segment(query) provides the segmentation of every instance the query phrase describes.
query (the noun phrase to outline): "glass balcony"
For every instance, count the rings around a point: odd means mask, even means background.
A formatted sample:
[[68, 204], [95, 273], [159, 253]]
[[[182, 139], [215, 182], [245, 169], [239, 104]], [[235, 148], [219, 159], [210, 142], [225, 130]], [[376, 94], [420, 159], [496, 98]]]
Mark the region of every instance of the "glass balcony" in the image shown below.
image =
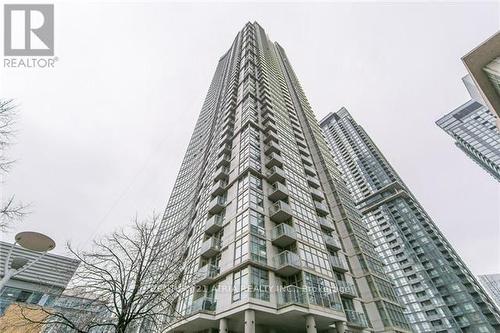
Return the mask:
[[267, 178], [270, 183], [281, 182], [285, 180], [285, 174], [283, 169], [276, 167], [272, 167], [274, 168], [270, 168], [268, 175], [267, 173]]
[[361, 327], [369, 327], [368, 322], [365, 314], [364, 313], [346, 309], [345, 311], [347, 319], [348, 324], [351, 325]]
[[217, 238], [213, 237], [210, 237], [210, 238], [203, 242], [200, 249], [200, 254], [202, 257], [209, 258], [214, 256], [220, 253], [221, 247], [221, 240]]
[[266, 113], [263, 118], [263, 124], [265, 125], [270, 122], [270, 123], [274, 123], [275, 125], [276, 121], [276, 120], [273, 114], [274, 113]]
[[224, 166], [228, 166], [230, 165], [230, 161], [231, 159], [229, 155], [225, 154], [218, 158], [216, 166], [219, 167]]
[[219, 180], [213, 185], [210, 191], [211, 195], [213, 196], [217, 196], [223, 194], [227, 185], [228, 184], [226, 180]]
[[216, 309], [216, 300], [206, 297], [202, 297], [192, 301], [191, 309], [190, 314], [194, 314], [200, 312], [206, 312], [211, 313], [215, 311]]
[[305, 165], [310, 166], [314, 165], [313, 164], [312, 160], [311, 159], [311, 158], [305, 156], [301, 156], [302, 161]]
[[278, 182], [275, 182], [271, 187], [271, 188], [268, 195], [269, 199], [273, 201], [284, 200], [288, 198], [289, 192], [286, 186]]
[[333, 269], [340, 272], [344, 272], [348, 271], [348, 266], [346, 260], [342, 257], [331, 255], [330, 258], [330, 262], [332, 266]]
[[284, 307], [290, 305], [302, 305], [306, 306], [313, 305], [324, 307], [338, 311], [342, 311], [341, 301], [337, 293], [333, 292], [319, 291], [310, 291], [310, 293], [306, 287], [300, 287], [292, 285], [278, 289], [277, 295], [278, 307]]
[[315, 177], [307, 176], [307, 181], [310, 186], [316, 189], [320, 187], [320, 185], [319, 180]]
[[291, 208], [288, 204], [283, 201], [276, 201], [269, 209], [269, 213], [270, 219], [274, 221], [279, 223], [284, 222], [288, 220], [292, 217], [292, 212]]
[[216, 266], [211, 264], [207, 264], [199, 269], [196, 274], [195, 277], [195, 281], [196, 285], [207, 285], [212, 283], [216, 280], [215, 279], [220, 272], [220, 268]]
[[218, 156], [221, 156], [225, 154], [230, 154], [232, 150], [232, 149], [231, 145], [226, 143], [220, 147], [218, 152]]
[[311, 167], [307, 166], [304, 166], [304, 170], [306, 174], [306, 175], [313, 176], [313, 177], [317, 175], [315, 170]]
[[283, 162], [281, 156], [275, 153], [271, 153], [266, 160], [266, 167], [269, 168], [276, 166], [281, 167], [283, 166]]
[[205, 227], [205, 233], [209, 234], [213, 234], [217, 232], [222, 229], [223, 225], [224, 218], [222, 216], [218, 215], [213, 215], [213, 216], [209, 218], [206, 222]]
[[324, 196], [323, 191], [318, 190], [314, 188], [310, 188], [309, 191], [311, 194], [314, 200], [321, 201], [325, 200], [325, 194]]
[[296, 233], [293, 227], [285, 223], [281, 223], [272, 229], [271, 234], [271, 240], [274, 245], [281, 247], [285, 247], [295, 242], [296, 240]]
[[303, 148], [307, 148], [307, 144], [306, 144], [305, 140], [297, 139], [296, 140], [298, 146]]
[[267, 155], [269, 155], [273, 153], [278, 153], [282, 150], [281, 149], [279, 145], [279, 144], [273, 141], [272, 141], [267, 145], [266, 145], [264, 149], [264, 153]]
[[334, 230], [334, 227], [332, 222], [327, 218], [322, 217], [318, 217], [318, 222], [322, 228], [328, 231], [330, 231]]
[[337, 281], [337, 286], [340, 294], [346, 297], [354, 298], [357, 297], [357, 292], [354, 284], [344, 281], [339, 281], [341, 280]]
[[301, 270], [301, 262], [300, 257], [296, 254], [287, 250], [280, 253], [274, 257], [274, 265], [276, 269], [276, 273], [283, 276], [289, 276], [293, 275], [297, 273]]
[[324, 204], [316, 201], [314, 202], [317, 213], [321, 216], [325, 216], [329, 214], [329, 210], [326, 204]]
[[267, 133], [275, 132], [276, 133], [277, 131], [276, 126], [275, 124], [271, 122], [267, 122], [264, 127], [264, 132]]
[[229, 177], [229, 168], [224, 166], [223, 166], [216, 170], [214, 181], [215, 180], [216, 182], [217, 180], [226, 179]]
[[224, 143], [231, 144], [232, 142], [232, 136], [229, 134], [227, 134], [223, 136], [222, 135], [220, 143]]
[[213, 214], [217, 214], [219, 213], [225, 208], [226, 204], [226, 198], [223, 196], [217, 196], [209, 203], [209, 207], [208, 209], [209, 213]]
[[265, 141], [263, 142], [267, 144], [272, 141], [278, 142], [278, 140], [277, 133], [272, 131], [268, 131], [264, 140]]
[[323, 236], [326, 246], [337, 251], [342, 249], [341, 243], [339, 239], [336, 235], [334, 236], [330, 235], [326, 235], [324, 234]]
[[295, 304], [302, 305], [306, 305], [308, 304], [306, 288], [291, 285], [282, 288], [278, 290], [277, 299], [278, 297], [278, 306], [285, 306]]

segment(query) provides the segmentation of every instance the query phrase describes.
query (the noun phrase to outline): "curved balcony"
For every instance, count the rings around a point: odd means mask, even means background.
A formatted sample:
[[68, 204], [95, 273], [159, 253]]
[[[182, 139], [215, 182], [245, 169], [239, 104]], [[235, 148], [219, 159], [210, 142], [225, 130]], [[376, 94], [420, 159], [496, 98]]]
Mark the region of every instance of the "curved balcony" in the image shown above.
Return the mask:
[[329, 210], [326, 204], [321, 203], [316, 201], [314, 201], [315, 208], [317, 213], [321, 216], [325, 216], [329, 214]]

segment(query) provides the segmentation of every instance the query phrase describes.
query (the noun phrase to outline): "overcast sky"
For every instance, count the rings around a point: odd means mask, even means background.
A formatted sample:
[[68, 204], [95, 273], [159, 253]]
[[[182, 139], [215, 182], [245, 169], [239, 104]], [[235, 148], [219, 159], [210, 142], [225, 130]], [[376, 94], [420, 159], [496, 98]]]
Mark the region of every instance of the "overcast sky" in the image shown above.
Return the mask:
[[245, 22], [257, 20], [272, 38], [284, 47], [318, 118], [345, 106], [372, 137], [468, 265], [475, 274], [500, 272], [500, 218], [499, 185], [455, 147], [452, 140], [434, 124], [436, 119], [470, 99], [460, 79], [467, 73], [460, 60], [462, 56], [499, 29], [499, 4], [487, 3], [434, 4], [430, 3], [410, 4], [337, 3], [333, 4], [165, 4], [155, 3], [70, 5], [62, 2], [55, 5], [55, 52], [59, 59], [55, 69], [0, 69], [0, 96], [15, 98], [20, 105], [17, 142], [9, 154], [18, 161], [3, 187], [3, 195], [16, 194], [17, 198], [32, 203], [32, 214], [1, 238], [8, 242], [20, 230], [37, 230], [51, 235], [58, 244], [57, 253], [65, 253], [64, 243], [68, 240], [83, 248], [96, 236], [128, 224], [134, 215], [144, 216], [164, 209], [217, 62]]

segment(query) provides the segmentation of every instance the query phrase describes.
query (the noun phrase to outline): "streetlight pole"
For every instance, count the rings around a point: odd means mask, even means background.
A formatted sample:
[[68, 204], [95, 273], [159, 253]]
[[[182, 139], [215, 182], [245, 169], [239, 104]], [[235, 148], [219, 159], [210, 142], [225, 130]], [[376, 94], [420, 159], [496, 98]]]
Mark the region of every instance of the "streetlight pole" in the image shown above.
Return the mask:
[[[4, 275], [0, 282], [0, 292], [10, 279], [32, 267], [35, 264], [47, 254], [47, 252], [55, 248], [55, 242], [49, 237], [40, 233], [34, 232], [20, 232], [15, 237], [15, 241], [12, 245], [6, 258], [4, 265]], [[22, 248], [40, 253], [40, 255], [34, 260], [29, 263], [27, 258], [15, 256], [11, 262], [12, 253], [17, 244], [19, 244]]]

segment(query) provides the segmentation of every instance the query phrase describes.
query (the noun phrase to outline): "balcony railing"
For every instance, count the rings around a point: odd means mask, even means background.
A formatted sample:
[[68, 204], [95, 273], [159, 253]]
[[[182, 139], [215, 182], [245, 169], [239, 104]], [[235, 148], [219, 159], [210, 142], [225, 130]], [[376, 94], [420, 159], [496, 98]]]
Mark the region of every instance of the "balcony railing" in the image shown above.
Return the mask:
[[227, 186], [228, 182], [225, 180], [219, 180], [213, 185], [210, 191], [210, 192], [212, 196], [216, 196], [224, 193], [225, 191], [225, 187]]
[[330, 262], [332, 266], [333, 269], [338, 271], [343, 272], [347, 271], [348, 269], [347, 263], [343, 257], [339, 257], [332, 255], [330, 257]]
[[323, 290], [309, 290], [305, 287], [300, 287], [292, 285], [278, 289], [278, 307], [284, 307], [290, 305], [301, 305], [305, 306], [314, 305], [332, 309], [338, 311], [342, 311], [342, 307], [340, 299], [336, 293]]
[[291, 208], [288, 204], [283, 201], [278, 200], [280, 201], [275, 202], [269, 209], [269, 213], [270, 219], [278, 223], [287, 221], [288, 220], [292, 217], [292, 212]]
[[216, 166], [219, 167], [224, 166], [222, 167], [229, 166], [230, 164], [230, 156], [226, 154], [223, 155], [218, 158]]
[[326, 246], [335, 250], [339, 250], [342, 248], [341, 243], [338, 237], [337, 236], [327, 235], [324, 234], [323, 236]]
[[353, 298], [357, 296], [357, 292], [354, 284], [344, 281], [339, 281], [341, 280], [337, 281], [337, 286], [340, 293], [342, 295], [349, 297], [353, 297]]
[[327, 206], [324, 204], [316, 201], [314, 202], [317, 213], [322, 216], [325, 216], [329, 214], [329, 210]]
[[211, 264], [207, 264], [199, 269], [196, 274], [195, 277], [195, 283], [198, 285], [207, 285], [213, 282], [217, 276], [220, 272], [220, 268], [216, 266]]
[[296, 254], [287, 250], [280, 253], [273, 258], [274, 265], [277, 273], [284, 276], [288, 276], [293, 275], [299, 272], [302, 268], [300, 257]]
[[205, 297], [201, 297], [193, 301], [191, 308], [190, 314], [192, 314], [200, 312], [214, 312], [216, 309], [216, 302], [217, 301], [212, 298]]
[[275, 182], [271, 187], [270, 191], [269, 192], [269, 199], [273, 201], [282, 200], [284, 200], [288, 198], [288, 196], [289, 192], [287, 187], [279, 182]]
[[223, 225], [224, 218], [220, 215], [213, 215], [213, 216], [209, 218], [206, 222], [205, 227], [205, 232], [208, 234], [213, 234], [217, 232], [221, 229], [222, 229]]
[[266, 155], [268, 155], [274, 153], [279, 153], [281, 150], [280, 145], [277, 143], [273, 141], [267, 145], [265, 146], [264, 151]]
[[206, 258], [208, 258], [212, 257], [216, 255], [220, 252], [221, 246], [221, 240], [215, 237], [211, 237], [202, 243], [200, 250], [200, 255]]
[[347, 321], [350, 325], [354, 325], [360, 327], [369, 327], [368, 322], [365, 314], [364, 313], [346, 309], [345, 311], [347, 319]]
[[314, 200], [316, 200], [320, 201], [324, 200], [324, 196], [323, 192], [317, 189], [311, 188], [310, 187], [310, 192]]
[[215, 180], [216, 181], [222, 179], [227, 179], [229, 175], [229, 168], [224, 166], [223, 166], [216, 170], [214, 181]]
[[318, 220], [318, 222], [323, 229], [330, 231], [334, 230], [334, 227], [332, 222], [328, 219], [323, 217], [319, 217]]
[[281, 182], [285, 180], [285, 175], [284, 170], [278, 167], [274, 167], [270, 168], [268, 175], [267, 173], [268, 180], [270, 183], [274, 183], [278, 181], [282, 181]]
[[208, 208], [209, 213], [214, 214], [216, 214], [220, 212], [225, 208], [226, 204], [226, 200], [225, 196], [218, 196], [211, 200], [211, 201], [209, 204], [209, 210]]
[[310, 186], [314, 188], [319, 188], [320, 184], [318, 179], [315, 177], [307, 176], [307, 181]]
[[266, 161], [266, 167], [270, 168], [274, 166], [282, 167], [283, 163], [281, 156], [275, 153], [271, 153], [268, 157]]
[[275, 227], [271, 230], [271, 239], [272, 243], [280, 247], [285, 247], [291, 244], [296, 241], [296, 233], [293, 227], [285, 223], [281, 223]]

